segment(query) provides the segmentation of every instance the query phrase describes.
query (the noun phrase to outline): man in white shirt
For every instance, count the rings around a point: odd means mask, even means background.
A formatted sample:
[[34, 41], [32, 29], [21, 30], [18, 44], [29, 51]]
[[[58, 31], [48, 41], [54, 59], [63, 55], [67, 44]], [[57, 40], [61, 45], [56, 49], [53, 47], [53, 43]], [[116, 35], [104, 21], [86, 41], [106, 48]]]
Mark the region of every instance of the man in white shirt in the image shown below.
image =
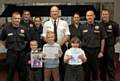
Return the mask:
[[[56, 42], [60, 44], [62, 49], [63, 53], [65, 52], [67, 48], [65, 44], [68, 40], [69, 38], [69, 36], [70, 34], [68, 25], [66, 21], [60, 19], [59, 16], [60, 16], [59, 9], [57, 6], [52, 6], [50, 10], [50, 19], [44, 23], [43, 28], [43, 32], [42, 36], [43, 36], [45, 41], [48, 41], [46, 39], [46, 35], [47, 31], [51, 31], [55, 32], [56, 36]], [[63, 68], [64, 69], [63, 67], [64, 63], [63, 64], [63, 59], [64, 53], [60, 60], [60, 65], [61, 79], [63, 80], [64, 72]], [[56, 26], [56, 32], [55, 29], [55, 24]]]

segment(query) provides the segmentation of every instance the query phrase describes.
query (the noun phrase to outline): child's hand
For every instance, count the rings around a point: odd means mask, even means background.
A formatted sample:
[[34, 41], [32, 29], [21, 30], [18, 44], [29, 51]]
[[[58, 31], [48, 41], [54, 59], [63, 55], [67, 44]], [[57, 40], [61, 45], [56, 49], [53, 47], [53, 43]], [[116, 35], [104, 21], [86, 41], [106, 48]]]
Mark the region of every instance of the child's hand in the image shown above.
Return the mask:
[[66, 63], [70, 62], [68, 61], [73, 58], [71, 55], [66, 55], [66, 59], [64, 59], [64, 62]]
[[45, 58], [46, 56], [46, 54], [43, 54], [42, 57]]
[[59, 57], [62, 57], [62, 52], [60, 50], [58, 51]]
[[31, 61], [29, 59], [28, 64], [31, 64]]
[[84, 59], [84, 55], [82, 54], [80, 55], [79, 56], [80, 59]]
[[88, 61], [87, 60], [86, 56], [84, 54], [80, 54], [82, 55], [79, 55], [79, 58], [84, 62]]
[[67, 59], [69, 60], [73, 58], [71, 55], [67, 55]]
[[55, 54], [56, 58], [59, 58], [59, 54]]
[[58, 58], [62, 56], [62, 54], [56, 54], [54, 55]]
[[38, 51], [41, 51], [43, 49], [39, 48], [38, 47]]

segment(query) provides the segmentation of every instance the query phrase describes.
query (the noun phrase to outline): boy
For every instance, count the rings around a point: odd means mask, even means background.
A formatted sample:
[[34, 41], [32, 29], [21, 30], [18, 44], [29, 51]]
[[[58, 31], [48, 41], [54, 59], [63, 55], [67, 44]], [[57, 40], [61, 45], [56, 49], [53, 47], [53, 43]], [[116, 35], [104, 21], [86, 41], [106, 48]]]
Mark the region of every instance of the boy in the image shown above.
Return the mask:
[[55, 36], [54, 32], [49, 31], [48, 33], [47, 31], [47, 37], [46, 35], [47, 42], [48, 43], [43, 46], [43, 52], [45, 60], [44, 65], [44, 77], [45, 81], [50, 81], [51, 77], [51, 73], [54, 80], [55, 81], [60, 81], [59, 72], [59, 57], [63, 56], [62, 55], [62, 52], [59, 44], [55, 43]]
[[[29, 77], [30, 81], [42, 81], [42, 64], [41, 63], [43, 62], [39, 60], [41, 59], [42, 61], [42, 54], [40, 58], [40, 53], [38, 49], [38, 45], [36, 40], [32, 40], [31, 42], [30, 40], [30, 45], [31, 51], [32, 52], [28, 53], [27, 58], [28, 67], [30, 68], [28, 68], [29, 72]], [[40, 67], [38, 66], [41, 65]]]

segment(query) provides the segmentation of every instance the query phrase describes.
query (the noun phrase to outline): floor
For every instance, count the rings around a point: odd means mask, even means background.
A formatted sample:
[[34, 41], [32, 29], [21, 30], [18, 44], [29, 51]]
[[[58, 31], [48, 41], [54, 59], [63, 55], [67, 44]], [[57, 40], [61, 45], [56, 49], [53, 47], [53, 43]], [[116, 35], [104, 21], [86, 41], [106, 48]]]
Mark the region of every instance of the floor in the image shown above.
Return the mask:
[[[120, 81], [120, 61], [116, 61], [116, 81]], [[0, 81], [6, 81], [6, 76], [7, 72], [6, 74], [6, 68], [0, 68]], [[18, 81], [17, 71], [15, 74], [14, 81]], [[0, 67], [1, 67], [1, 66], [0, 65]]]

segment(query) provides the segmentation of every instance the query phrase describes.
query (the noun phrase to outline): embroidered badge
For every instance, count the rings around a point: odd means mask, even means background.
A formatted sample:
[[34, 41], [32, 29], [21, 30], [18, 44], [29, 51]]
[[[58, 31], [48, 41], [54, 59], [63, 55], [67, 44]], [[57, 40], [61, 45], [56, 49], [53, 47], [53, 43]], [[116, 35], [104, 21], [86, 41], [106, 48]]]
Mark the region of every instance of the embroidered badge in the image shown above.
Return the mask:
[[98, 30], [99, 30], [99, 26], [95, 26], [95, 29]]
[[88, 32], [88, 30], [83, 30], [83, 32]]
[[112, 29], [112, 25], [110, 25], [109, 24], [108, 29]]
[[33, 24], [28, 25], [31, 27], [33, 27]]
[[22, 33], [26, 32], [22, 29], [19, 31]]
[[14, 34], [12, 33], [8, 33], [8, 36], [12, 36]]

